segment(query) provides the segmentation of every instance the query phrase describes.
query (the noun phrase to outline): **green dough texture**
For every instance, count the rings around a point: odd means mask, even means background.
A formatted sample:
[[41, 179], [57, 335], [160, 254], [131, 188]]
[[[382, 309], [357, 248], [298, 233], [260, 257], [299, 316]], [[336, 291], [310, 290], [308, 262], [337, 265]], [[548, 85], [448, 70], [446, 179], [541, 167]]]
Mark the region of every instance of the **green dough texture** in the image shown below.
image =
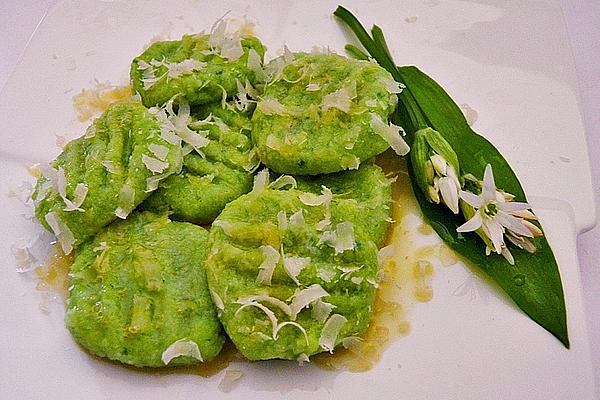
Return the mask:
[[333, 192], [332, 208], [339, 207], [344, 210], [346, 219], [361, 227], [366, 232], [370, 234], [372, 240], [380, 247], [384, 242], [390, 223], [391, 214], [390, 207], [392, 199], [391, 182], [386, 177], [379, 166], [368, 163], [363, 163], [358, 170], [310, 177], [297, 177], [298, 190], [320, 194], [324, 185]]
[[[387, 125], [388, 117], [396, 106], [397, 98], [389, 90], [390, 74], [373, 62], [354, 60], [334, 54], [313, 54], [295, 53], [294, 60], [287, 63], [280, 74], [267, 84], [252, 119], [253, 126], [252, 135], [258, 149], [261, 161], [272, 170], [284, 174], [313, 175], [358, 168], [360, 163], [386, 150], [390, 146], [372, 127], [373, 115]], [[267, 67], [274, 69], [273, 64], [281, 64], [281, 59], [274, 59]]]
[[[122, 102], [112, 104], [88, 129], [85, 135], [68, 143], [61, 154], [51, 163], [52, 168], [38, 179], [34, 195], [36, 217], [47, 230], [54, 231], [66, 252], [72, 247], [76, 247], [97, 233], [100, 229], [116, 219], [118, 214], [123, 218], [148, 196], [148, 180], [159, 175], [147, 168], [144, 162], [145, 157], [156, 158], [149, 148], [154, 145], [162, 149], [166, 155], [164, 159], [167, 165], [161, 173], [163, 178], [181, 170], [182, 159], [180, 147], [173, 145], [161, 138], [159, 121], [140, 102]], [[65, 197], [69, 200], [76, 199], [75, 192], [78, 185], [87, 186], [87, 193], [78, 210], [66, 211], [67, 204], [59, 192], [60, 181], [57, 172], [63, 171], [66, 180]], [[55, 216], [60, 225], [58, 232], [48, 224], [48, 213]]]
[[213, 221], [222, 210], [226, 204], [251, 190], [253, 175], [252, 170], [257, 166], [258, 160], [250, 136], [250, 122], [247, 113], [238, 112], [230, 103], [224, 109], [220, 103], [203, 109], [199, 120], [190, 124], [191, 128], [198, 131], [207, 131], [210, 142], [200, 150], [202, 154], [194, 152], [185, 156], [182, 172], [171, 176], [163, 181], [158, 189], [141, 205], [142, 209], [153, 211], [170, 211], [172, 219], [202, 224], [207, 224]]
[[175, 96], [175, 104], [183, 102], [193, 105], [207, 104], [221, 100], [224, 90], [230, 98], [238, 91], [237, 81], [244, 85], [247, 79], [252, 85], [257, 83], [256, 72], [247, 66], [250, 49], [254, 50], [258, 56], [261, 64], [264, 56], [264, 47], [258, 38], [250, 36], [239, 39], [243, 53], [237, 59], [221, 57], [220, 48], [211, 46], [209, 42], [210, 35], [186, 35], [176, 41], [163, 41], [154, 43], [140, 55], [132, 60], [130, 76], [134, 91], [140, 94], [143, 102], [148, 107], [162, 105]]
[[[67, 327], [80, 345], [96, 355], [136, 366], [160, 367], [165, 365], [161, 358], [162, 353], [174, 342], [183, 339], [195, 342], [204, 361], [212, 359], [219, 353], [225, 340], [208, 290], [203, 262], [206, 254], [208, 234], [203, 228], [191, 224], [171, 221], [165, 216], [136, 212], [125, 221], [117, 221], [98, 234], [95, 239], [82, 245], [69, 274], [70, 284], [66, 318]], [[168, 365], [183, 365], [197, 363], [195, 357], [181, 356], [172, 360]]]
[[[326, 204], [307, 206], [301, 199], [308, 194], [294, 189], [286, 190], [265, 189], [261, 192], [253, 191], [228, 204], [213, 224], [210, 234], [210, 252], [206, 263], [209, 286], [225, 330], [238, 349], [250, 360], [280, 359], [300, 359], [329, 349], [321, 345], [320, 340], [325, 325], [335, 313], [347, 319], [332, 345], [338, 345], [345, 338], [363, 333], [370, 320], [378, 269], [376, 246], [358, 225], [353, 226], [355, 245], [339, 252], [323, 240], [324, 236], [339, 228], [338, 224], [346, 222], [344, 205], [331, 209], [331, 224], [320, 231], [315, 227], [327, 215]], [[322, 306], [334, 306], [330, 313], [319, 314], [316, 302], [298, 312], [295, 319], [265, 296], [270, 296], [288, 304], [293, 304], [293, 295], [313, 285], [318, 285], [329, 294], [321, 298]], [[268, 259], [263, 251], [267, 245], [280, 256], [269, 283], [259, 280], [260, 265]], [[304, 265], [297, 274], [285, 272], [283, 257], [289, 265], [304, 261]], [[241, 306], [251, 296], [264, 296], [255, 300], [269, 311], [265, 311], [256, 306]], [[277, 318], [278, 335], [273, 334], [273, 321], [267, 316], [270, 311]], [[306, 338], [300, 329], [289, 322], [298, 323], [306, 332]], [[292, 217], [301, 210], [303, 218]]]

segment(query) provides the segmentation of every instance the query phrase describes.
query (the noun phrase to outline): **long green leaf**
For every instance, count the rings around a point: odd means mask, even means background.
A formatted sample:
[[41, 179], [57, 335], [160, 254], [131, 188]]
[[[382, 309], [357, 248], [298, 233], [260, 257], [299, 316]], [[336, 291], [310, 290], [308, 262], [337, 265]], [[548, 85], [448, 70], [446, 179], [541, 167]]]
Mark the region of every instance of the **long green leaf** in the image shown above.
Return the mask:
[[[442, 207], [428, 202], [418, 187], [408, 157], [407, 159], [415, 194], [425, 217], [438, 234], [456, 251], [492, 278], [527, 315], [555, 336], [568, 348], [569, 346], [564, 298], [560, 275], [554, 255], [544, 236], [533, 240], [538, 250], [532, 254], [514, 247], [510, 249], [516, 262], [512, 267], [503, 257], [496, 254], [485, 256], [485, 246], [482, 240], [473, 233], [461, 234], [455, 231], [464, 221], [461, 217], [455, 216]], [[442, 134], [457, 153], [461, 169], [481, 179], [485, 168], [488, 163], [492, 165], [497, 187], [516, 196], [515, 201], [526, 201], [525, 194], [515, 174], [507, 162], [499, 152], [488, 140], [474, 132], [470, 127], [459, 108], [441, 86], [428, 76], [415, 67], [398, 67], [405, 84], [433, 128]]]

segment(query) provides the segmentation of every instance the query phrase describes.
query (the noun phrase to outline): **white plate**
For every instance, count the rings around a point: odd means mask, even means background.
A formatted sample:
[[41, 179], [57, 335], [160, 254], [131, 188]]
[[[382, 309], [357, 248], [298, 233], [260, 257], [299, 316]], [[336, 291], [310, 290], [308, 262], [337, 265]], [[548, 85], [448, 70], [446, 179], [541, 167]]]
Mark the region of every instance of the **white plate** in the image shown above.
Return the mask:
[[[0, 391], [2, 397], [19, 399], [54, 398], [100, 399], [222, 397], [269, 398], [339, 398], [588, 399], [595, 398], [594, 379], [582, 305], [575, 242], [576, 233], [593, 225], [595, 214], [585, 140], [575, 94], [575, 79], [560, 8], [554, 2], [456, 1], [409, 1], [345, 2], [367, 27], [376, 22], [383, 28], [398, 64], [416, 64], [442, 84], [459, 103], [468, 103], [479, 115], [474, 128], [495, 143], [515, 168], [546, 230], [561, 268], [567, 301], [571, 350], [564, 349], [559, 342], [460, 265], [437, 271], [433, 281], [434, 299], [413, 309], [410, 319], [412, 330], [408, 336], [398, 340], [385, 352], [382, 361], [368, 373], [329, 372], [284, 362], [273, 362], [235, 365], [246, 374], [230, 395], [217, 391], [221, 374], [209, 379], [183, 374], [161, 375], [124, 368], [90, 357], [74, 344], [64, 326], [61, 305], [54, 305], [48, 315], [39, 310], [40, 296], [31, 281], [16, 273], [9, 247], [16, 239], [31, 237], [34, 229], [17, 214], [23, 211], [14, 199], [1, 198], [2, 218], [0, 256], [5, 262], [0, 276], [2, 356], [0, 360]], [[76, 92], [93, 85], [93, 80], [127, 83], [129, 61], [158, 33], [176, 38], [182, 33], [204, 30], [228, 10], [257, 22], [256, 31], [273, 53], [285, 43], [293, 50], [309, 50], [313, 45], [328, 46], [340, 53], [348, 38], [331, 15], [337, 4], [331, 1], [265, 2], [248, 5], [242, 2], [202, 2], [191, 1], [65, 2], [53, 8], [38, 29], [0, 98], [2, 184], [3, 192], [29, 178], [23, 164], [35, 161], [48, 162], [58, 154], [54, 134], [73, 138], [82, 134], [84, 126], [76, 122], [70, 99]], [[465, 284], [472, 289], [463, 296], [456, 295]]]

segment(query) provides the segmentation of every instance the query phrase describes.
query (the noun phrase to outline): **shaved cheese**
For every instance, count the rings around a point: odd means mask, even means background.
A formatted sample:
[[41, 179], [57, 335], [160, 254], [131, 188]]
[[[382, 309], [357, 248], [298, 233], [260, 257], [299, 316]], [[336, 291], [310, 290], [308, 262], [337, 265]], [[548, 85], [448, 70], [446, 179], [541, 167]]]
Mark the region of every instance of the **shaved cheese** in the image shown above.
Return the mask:
[[324, 112], [331, 108], [336, 108], [346, 113], [350, 111], [351, 104], [353, 99], [357, 97], [356, 87], [356, 83], [354, 80], [350, 85], [339, 89], [331, 93], [324, 96], [322, 101], [321, 108], [323, 112]]
[[249, 194], [255, 197], [259, 196], [268, 186], [269, 182], [269, 174], [268, 169], [265, 168], [257, 173], [254, 179], [253, 189]]
[[330, 204], [332, 197], [332, 193], [326, 186], [322, 186], [322, 195], [317, 195], [313, 193], [306, 192], [299, 195], [299, 200], [306, 205], [311, 206], [319, 206], [325, 204]]
[[32, 270], [37, 259], [33, 256], [28, 246], [19, 246], [13, 243], [10, 248], [16, 263], [17, 267], [17, 272], [27, 272]]
[[166, 173], [158, 175], [154, 175], [146, 179], [146, 188], [145, 192], [148, 193], [153, 191], [157, 189], [159, 185], [160, 181], [171, 175], [167, 173]]
[[168, 365], [171, 361], [173, 359], [181, 356], [192, 357], [200, 361], [203, 361], [198, 345], [194, 341], [186, 339], [180, 339], [169, 346], [162, 354], [161, 358], [164, 364]]
[[66, 197], [62, 197], [64, 202], [67, 207], [62, 210], [67, 212], [74, 211], [84, 212], [84, 210], [80, 207], [85, 199], [88, 193], [88, 189], [87, 185], [83, 183], [78, 183], [74, 191], [74, 195], [73, 202]]
[[338, 336], [343, 326], [347, 322], [347, 318], [339, 314], [332, 314], [326, 322], [324, 326], [318, 341], [319, 345], [325, 350], [333, 353]]
[[277, 100], [269, 97], [270, 98], [265, 98], [261, 100], [257, 103], [257, 109], [263, 113], [267, 115], [275, 115], [279, 114], [280, 115], [286, 113], [286, 107]]
[[237, 78], [236, 83], [238, 91], [236, 95], [235, 107], [240, 111], [247, 111], [252, 103], [255, 101], [249, 99], [249, 89], [253, 89], [247, 80], [246, 82], [246, 86], [243, 86]]
[[265, 313], [271, 322], [272, 328], [272, 336], [275, 340], [275, 335], [277, 330], [278, 320], [274, 313], [267, 307], [255, 301], [251, 301], [241, 305], [235, 313], [234, 316], [236, 316], [244, 309], [250, 307], [255, 307], [259, 309]]
[[299, 282], [297, 278], [302, 269], [309, 265], [311, 260], [310, 257], [288, 257], [284, 256], [283, 261], [284, 269], [296, 284], [299, 285]]
[[169, 167], [169, 163], [147, 155], [146, 154], [142, 154], [142, 161], [148, 170], [154, 173], [161, 173], [166, 169]]
[[271, 285], [271, 281], [274, 270], [277, 265], [279, 261], [280, 255], [276, 249], [269, 245], [264, 245], [259, 248], [263, 256], [263, 260], [259, 267], [259, 272], [257, 278], [257, 282], [262, 284]]
[[285, 63], [288, 64], [292, 63], [294, 61], [295, 57], [293, 53], [291, 52], [287, 46], [288, 45], [284, 45], [283, 50], [283, 55], [282, 57]]
[[165, 161], [167, 157], [169, 152], [169, 148], [165, 146], [153, 143], [149, 145], [148, 144], [148, 148], [152, 154], [162, 161]]
[[57, 171], [55, 184], [56, 182], [56, 189], [60, 196], [64, 199], [66, 198], [66, 190], [67, 182], [65, 172], [64, 170], [61, 166]]
[[291, 319], [295, 320], [299, 312], [304, 308], [323, 297], [329, 296], [329, 293], [322, 288], [319, 284], [314, 284], [306, 288], [296, 292], [293, 297], [292, 302], [290, 306], [291, 312]]
[[336, 274], [336, 272], [328, 269], [326, 269], [321, 268], [317, 270], [317, 276], [324, 281], [328, 283], [332, 281]]
[[374, 132], [382, 137], [392, 148], [397, 154], [402, 156], [407, 154], [410, 150], [408, 145], [401, 136], [401, 132], [404, 133], [402, 128], [391, 123], [388, 125], [383, 122], [380, 116], [374, 113], [371, 113], [371, 120], [370, 125]]
[[199, 71], [205, 68], [207, 63], [192, 59], [187, 59], [181, 62], [169, 63], [164, 63], [164, 65], [167, 69], [167, 76], [170, 78], [176, 78], [183, 75], [192, 73], [195, 71]]
[[250, 49], [248, 53], [247, 68], [253, 71], [258, 82], [266, 82], [267, 76], [262, 64], [262, 61], [260, 56], [254, 49]]
[[119, 169], [115, 166], [113, 162], [109, 160], [105, 160], [101, 162], [101, 165], [106, 168], [107, 171], [112, 174], [119, 174]]
[[214, 304], [217, 309], [217, 310], [222, 311], [224, 310], [224, 303], [223, 301], [217, 292], [212, 289], [210, 289], [211, 296], [213, 300]]
[[284, 327], [287, 326], [291, 326], [295, 327], [300, 330], [303, 334], [304, 335], [307, 346], [308, 346], [309, 342], [307, 334], [305, 329], [299, 324], [295, 322], [291, 321], [287, 321], [279, 324], [278, 325], [274, 333], [274, 340], [277, 340], [279, 331]]
[[288, 227], [288, 222], [286, 213], [284, 210], [280, 210], [277, 215], [278, 222], [278, 226], [280, 230], [286, 230]]
[[312, 307], [312, 315], [318, 322], [324, 323], [327, 319], [332, 311], [336, 306], [332, 304], [324, 302], [320, 299], [314, 301]]
[[321, 88], [319, 84], [313, 83], [311, 83], [307, 85], [306, 88], [307, 91], [319, 91]]
[[244, 154], [246, 161], [244, 165], [243, 166], [244, 170], [248, 172], [252, 172], [256, 171], [259, 167], [261, 163], [261, 161], [259, 157], [258, 152], [256, 147], [253, 147], [252, 149], [245, 154]]
[[304, 353], [303, 353], [299, 355], [297, 359], [298, 364], [301, 366], [305, 363], [310, 361], [309, 357]]
[[303, 215], [303, 209], [299, 209], [298, 211], [293, 214], [292, 215], [289, 220], [289, 222], [290, 226], [299, 227], [301, 227], [305, 225], [305, 221]]
[[55, 212], [49, 212], [44, 217], [46, 221], [50, 227], [57, 238], [60, 244], [62, 249], [65, 254], [70, 254], [73, 249], [73, 245], [75, 241], [73, 234], [66, 224], [63, 222]]
[[103, 242], [105, 241], [99, 243], [99, 246], [93, 248], [92, 250], [93, 252], [97, 252], [102, 251], [108, 249], [108, 247], [107, 242]]
[[235, 382], [239, 380], [243, 376], [243, 372], [238, 370], [231, 370], [227, 369], [218, 386], [219, 391], [227, 393], [231, 391], [234, 387]]
[[405, 87], [402, 83], [397, 82], [390, 78], [381, 76], [378, 80], [379, 82], [383, 84], [385, 88], [390, 94], [395, 93], [393, 94], [401, 93]]
[[197, 149], [205, 147], [210, 141], [207, 136], [209, 131], [200, 131], [194, 132], [188, 128], [177, 131], [177, 135], [185, 142]]
[[241, 39], [247, 30], [248, 23], [230, 19], [231, 20], [220, 20], [214, 25], [209, 36], [208, 43], [213, 49], [219, 52], [220, 57], [232, 61], [239, 59], [244, 53], [241, 43]]
[[357, 285], [361, 284], [363, 282], [364, 278], [362, 277], [353, 277], [349, 280], [353, 283]]
[[260, 294], [255, 295], [251, 295], [240, 299], [238, 301], [239, 304], [244, 304], [252, 302], [264, 302], [269, 303], [277, 307], [289, 317], [293, 315], [290, 306], [283, 301], [277, 298], [268, 295]]
[[356, 245], [353, 227], [353, 224], [349, 221], [337, 224], [335, 231], [327, 231], [322, 234], [318, 244], [325, 244], [335, 249], [335, 253], [338, 254], [348, 250], [353, 250]]
[[281, 175], [281, 176], [276, 179], [276, 180], [269, 184], [269, 188], [277, 190], [281, 189], [287, 186], [290, 186], [290, 188], [294, 189], [297, 187], [297, 183], [294, 177], [289, 175]]
[[135, 207], [135, 191], [129, 184], [124, 184], [119, 193], [118, 207], [115, 211], [116, 216], [122, 219], [126, 219], [126, 218], [131, 212]]

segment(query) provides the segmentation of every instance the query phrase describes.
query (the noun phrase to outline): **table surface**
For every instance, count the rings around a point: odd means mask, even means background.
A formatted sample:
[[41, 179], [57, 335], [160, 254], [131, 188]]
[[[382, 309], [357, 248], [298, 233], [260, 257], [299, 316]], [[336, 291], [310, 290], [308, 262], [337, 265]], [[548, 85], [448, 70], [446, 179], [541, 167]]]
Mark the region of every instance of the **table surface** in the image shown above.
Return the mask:
[[[593, 183], [596, 199], [596, 204], [600, 204], [600, 158], [592, 150], [600, 148], [600, 102], [597, 97], [600, 92], [600, 2], [593, 0], [559, 0], [565, 16], [565, 20], [570, 37], [579, 83], [579, 97], [590, 154]], [[44, 14], [57, 0], [5, 0], [0, 3], [0, 35], [3, 39], [0, 45], [0, 88], [2, 88], [16, 65], [28, 41]], [[578, 239], [578, 253], [581, 271], [584, 298], [596, 376], [600, 376], [600, 311], [600, 245], [600, 224], [593, 229], [580, 235]]]

